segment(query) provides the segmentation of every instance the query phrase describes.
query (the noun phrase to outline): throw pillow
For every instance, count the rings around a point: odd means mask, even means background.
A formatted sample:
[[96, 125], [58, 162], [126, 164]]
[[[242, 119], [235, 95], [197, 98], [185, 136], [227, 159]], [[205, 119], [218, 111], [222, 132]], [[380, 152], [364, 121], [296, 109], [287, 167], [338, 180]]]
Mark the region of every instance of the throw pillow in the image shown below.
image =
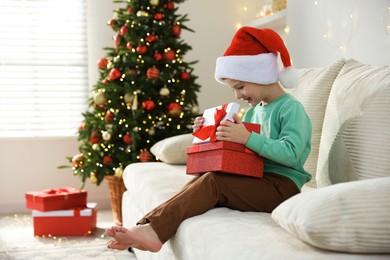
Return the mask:
[[191, 145], [194, 137], [190, 134], [183, 134], [181, 135], [175, 136], [164, 139], [158, 142], [151, 147], [151, 151], [157, 158], [163, 162], [170, 164], [186, 164], [187, 162], [186, 148]]
[[345, 59], [341, 59], [333, 64], [323, 68], [314, 68], [300, 69], [301, 76], [298, 83], [298, 86], [288, 91], [301, 102], [305, 108], [311, 120], [312, 126], [312, 138], [311, 143], [312, 145], [311, 152], [304, 166], [304, 167], [312, 176], [312, 180], [307, 185], [315, 188], [317, 187], [316, 180], [316, 171], [319, 148], [324, 116], [327, 102], [330, 90], [335, 79], [341, 69], [345, 63]]
[[390, 66], [375, 66], [362, 64], [355, 60], [348, 60], [340, 72], [333, 85], [329, 98], [325, 114], [317, 168], [317, 187], [322, 187], [341, 182], [390, 176], [390, 162], [388, 154], [390, 150], [390, 137], [389, 133], [390, 125]]
[[307, 243], [320, 248], [325, 249], [344, 252], [363, 253], [390, 253], [390, 176], [380, 178], [343, 183], [304, 192], [297, 195], [287, 200], [278, 206], [272, 213], [272, 218], [284, 229], [296, 237]]

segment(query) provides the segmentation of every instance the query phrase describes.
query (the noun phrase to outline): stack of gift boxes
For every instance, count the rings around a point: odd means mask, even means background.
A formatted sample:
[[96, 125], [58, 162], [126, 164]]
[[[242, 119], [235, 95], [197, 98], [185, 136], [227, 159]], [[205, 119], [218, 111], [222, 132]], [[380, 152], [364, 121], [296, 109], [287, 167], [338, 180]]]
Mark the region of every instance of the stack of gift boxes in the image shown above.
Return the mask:
[[[238, 114], [239, 110], [239, 104], [234, 102], [220, 106], [204, 110], [203, 116], [205, 120], [201, 129], [194, 133], [194, 137], [193, 145], [188, 147], [186, 152], [188, 156], [186, 174], [200, 174], [211, 171], [250, 176], [259, 178], [263, 177], [263, 158], [256, 153], [241, 144], [225, 141], [217, 141], [215, 133], [218, 126], [225, 120], [229, 120], [234, 123], [233, 114]], [[260, 133], [261, 127], [259, 124], [245, 123], [244, 124], [248, 131], [253, 132]]]
[[96, 227], [97, 215], [97, 203], [87, 203], [87, 191], [86, 191], [68, 187], [64, 188], [49, 189], [37, 191], [26, 192], [25, 196], [27, 208], [32, 209], [32, 213], [34, 229], [34, 236], [82, 236], [91, 234]]

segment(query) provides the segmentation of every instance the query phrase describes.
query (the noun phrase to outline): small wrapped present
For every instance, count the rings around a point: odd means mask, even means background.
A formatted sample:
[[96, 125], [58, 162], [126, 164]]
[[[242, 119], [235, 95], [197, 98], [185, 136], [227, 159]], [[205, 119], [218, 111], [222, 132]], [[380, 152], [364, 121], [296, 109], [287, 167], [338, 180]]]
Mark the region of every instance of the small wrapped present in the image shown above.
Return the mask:
[[34, 227], [34, 236], [82, 236], [91, 234], [96, 227], [97, 217], [97, 203], [88, 203], [87, 207], [70, 209], [66, 210], [62, 210], [48, 211], [44, 212], [36, 210], [32, 210], [33, 223]]
[[[231, 142], [223, 141], [216, 141], [215, 133], [217, 128], [224, 119], [233, 121], [233, 114], [238, 112], [240, 106], [235, 103], [225, 104], [225, 105], [205, 110], [203, 116], [205, 119], [204, 126], [199, 130], [193, 134], [195, 137], [193, 143], [194, 145], [187, 148], [186, 152], [188, 157], [186, 171], [187, 174], [201, 174], [209, 171], [243, 175], [256, 177], [260, 178], [263, 177], [263, 158], [243, 145]], [[255, 132], [260, 133], [261, 127], [259, 124], [245, 123], [243, 124], [251, 132]]]
[[85, 208], [87, 201], [87, 191], [69, 187], [64, 188], [48, 189], [45, 190], [26, 192], [25, 196], [27, 208], [42, 211], [49, 211], [65, 209], [74, 208]]

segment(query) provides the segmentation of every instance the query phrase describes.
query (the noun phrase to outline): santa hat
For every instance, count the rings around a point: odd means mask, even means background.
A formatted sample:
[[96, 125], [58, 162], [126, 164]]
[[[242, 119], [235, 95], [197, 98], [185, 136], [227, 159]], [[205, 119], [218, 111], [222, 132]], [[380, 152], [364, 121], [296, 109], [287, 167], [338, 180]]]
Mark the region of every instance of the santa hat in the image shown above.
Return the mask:
[[[241, 27], [236, 33], [229, 47], [222, 57], [217, 58], [216, 65], [215, 77], [218, 82], [225, 84], [222, 80], [226, 78], [266, 85], [280, 81], [284, 88], [293, 88], [296, 84], [298, 77], [298, 71], [292, 67], [289, 53], [281, 37], [274, 31], [270, 29], [260, 29], [249, 27]], [[281, 58], [284, 68], [279, 71], [277, 61], [278, 53], [280, 53]]]

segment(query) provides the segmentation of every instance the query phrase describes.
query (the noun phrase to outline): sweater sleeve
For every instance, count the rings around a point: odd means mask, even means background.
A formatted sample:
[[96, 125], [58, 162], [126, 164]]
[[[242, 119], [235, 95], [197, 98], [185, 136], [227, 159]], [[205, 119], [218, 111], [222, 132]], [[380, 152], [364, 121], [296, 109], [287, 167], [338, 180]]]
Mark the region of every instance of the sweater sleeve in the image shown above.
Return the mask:
[[273, 132], [269, 138], [261, 134], [252, 132], [246, 144], [247, 147], [265, 158], [289, 167], [293, 167], [301, 161], [311, 137], [311, 125], [307, 118], [307, 116], [302, 105], [297, 102], [290, 102], [283, 105], [272, 120], [274, 120], [273, 125]]

